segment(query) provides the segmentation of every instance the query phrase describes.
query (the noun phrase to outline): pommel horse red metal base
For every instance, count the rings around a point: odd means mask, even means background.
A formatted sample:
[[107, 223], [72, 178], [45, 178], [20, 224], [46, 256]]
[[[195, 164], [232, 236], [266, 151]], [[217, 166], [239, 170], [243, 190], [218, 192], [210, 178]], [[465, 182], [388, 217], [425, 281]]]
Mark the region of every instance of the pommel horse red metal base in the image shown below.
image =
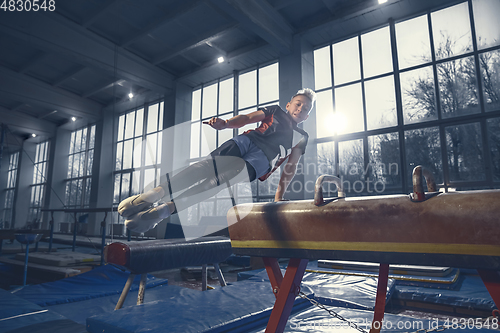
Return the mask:
[[[500, 215], [500, 190], [474, 191], [447, 193], [438, 193], [431, 174], [421, 167], [416, 167], [413, 176], [414, 192], [409, 195], [398, 195], [379, 197], [364, 197], [353, 200], [345, 199], [342, 191], [340, 179], [332, 176], [321, 176], [317, 181], [314, 201], [308, 200], [271, 203], [255, 203], [235, 206], [227, 214], [233, 254], [263, 257], [266, 268], [276, 300], [266, 329], [268, 333], [283, 332], [296, 297], [299, 293], [301, 281], [309, 260], [325, 259], [380, 262], [378, 283], [373, 321], [370, 333], [379, 333], [384, 315], [386, 294], [390, 264], [445, 266], [477, 269], [497, 308], [500, 304]], [[335, 182], [339, 190], [339, 197], [324, 201], [321, 186], [324, 181]], [[291, 258], [283, 277], [276, 258]], [[423, 192], [423, 176], [427, 182], [428, 193]]]
[[[309, 260], [305, 259], [292, 258], [290, 259], [284, 278], [276, 258], [264, 257], [263, 259], [271, 284], [276, 301], [266, 328], [266, 333], [277, 332], [283, 332], [291, 312], [295, 298], [299, 295], [301, 282]], [[389, 272], [389, 264], [380, 264], [374, 316], [370, 333], [375, 333], [379, 332], [384, 315], [386, 294]]]
[[294, 302], [300, 291], [300, 285], [309, 259], [298, 259], [296, 258], [290, 259], [284, 278], [281, 272], [277, 259], [275, 258], [264, 257], [263, 259], [271, 284], [272, 289], [276, 299], [266, 330], [266, 332], [283, 332], [292, 309]]

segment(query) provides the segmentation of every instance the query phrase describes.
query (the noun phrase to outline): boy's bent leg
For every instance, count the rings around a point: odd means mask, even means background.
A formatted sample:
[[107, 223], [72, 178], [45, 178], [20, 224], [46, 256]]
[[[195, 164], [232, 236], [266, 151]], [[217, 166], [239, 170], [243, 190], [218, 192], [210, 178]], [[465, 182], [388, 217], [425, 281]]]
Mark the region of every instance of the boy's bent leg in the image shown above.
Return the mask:
[[[212, 159], [207, 159], [196, 163], [179, 172], [168, 181], [164, 175], [160, 184], [160, 185], [141, 194], [131, 196], [120, 202], [117, 210], [120, 215], [126, 218], [138, 213], [149, 209], [152, 204], [169, 195], [170, 191], [175, 192], [188, 188], [197, 182], [213, 177], [214, 173]], [[151, 184], [145, 188], [152, 187]]]
[[[122, 201], [119, 206], [118, 211], [122, 216], [127, 218], [125, 222], [128, 229], [140, 233], [155, 227], [157, 223], [174, 213], [209, 198], [224, 188], [221, 184], [242, 182], [239, 176], [247, 163], [241, 157], [240, 150], [232, 140], [225, 143], [211, 153], [211, 158], [192, 165], [173, 177], [167, 182], [163, 181], [161, 185], [143, 194], [133, 196]], [[168, 195], [170, 191], [174, 192], [186, 190], [172, 202], [150, 208], [153, 203]], [[250, 165], [249, 171], [255, 173]], [[252, 175], [252, 180], [256, 176]], [[196, 182], [200, 183], [193, 186]]]
[[215, 158], [216, 170], [216, 176], [208, 178], [199, 184], [195, 185], [173, 199], [176, 213], [204, 200], [208, 199], [229, 186], [239, 183], [252, 181], [255, 177], [255, 172], [252, 166], [245, 162], [242, 158], [236, 157], [228, 157], [226, 156], [222, 158]]

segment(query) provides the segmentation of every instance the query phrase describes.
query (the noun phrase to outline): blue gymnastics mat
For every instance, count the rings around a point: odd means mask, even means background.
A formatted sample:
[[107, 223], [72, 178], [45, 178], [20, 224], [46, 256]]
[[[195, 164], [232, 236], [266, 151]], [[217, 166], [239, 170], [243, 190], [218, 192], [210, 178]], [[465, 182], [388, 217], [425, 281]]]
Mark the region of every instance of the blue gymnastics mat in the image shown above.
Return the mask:
[[[87, 318], [97, 315], [112, 314], [120, 296], [116, 294], [98, 298], [94, 298], [67, 304], [60, 304], [49, 306], [47, 308], [68, 318], [80, 324], [85, 325]], [[163, 301], [171, 301], [178, 298], [183, 298], [188, 295], [202, 293], [202, 291], [169, 285], [160, 285], [153, 288], [147, 289], [144, 296], [144, 303]], [[130, 291], [124, 303], [123, 308], [127, 307], [136, 306], [137, 298], [137, 292]]]
[[[444, 289], [452, 290], [457, 288], [459, 284], [460, 270], [456, 268], [446, 267], [418, 266], [410, 265], [390, 265], [389, 279], [394, 279], [397, 285], [407, 285], [420, 287]], [[374, 277], [378, 276], [379, 263], [338, 261], [326, 260], [319, 260], [309, 268], [319, 273]]]
[[[348, 326], [346, 322], [333, 317], [326, 311], [317, 307], [311, 307], [299, 313], [291, 315], [284, 330], [287, 333], [361, 333], [357, 329]], [[422, 319], [411, 317], [386, 313], [382, 322], [381, 333], [392, 332], [414, 332], [421, 328], [428, 329], [437, 327], [438, 325], [447, 324], [452, 325], [452, 319], [439, 319], [435, 318], [427, 319]], [[371, 311], [341, 308], [328, 306], [327, 308], [335, 312], [344, 318], [349, 320], [368, 333], [373, 319], [373, 312]], [[460, 328], [461, 323], [457, 321], [457, 325], [455, 329], [447, 329], [446, 332], [463, 333], [481, 332], [488, 333], [498, 332], [498, 330], [480, 328], [476, 328], [475, 323], [471, 321], [468, 329], [466, 320], [464, 326]], [[266, 328], [262, 328], [248, 331], [248, 333], [264, 333]]]
[[460, 285], [458, 290], [446, 290], [397, 285], [394, 297], [399, 300], [406, 301], [415, 301], [432, 304], [444, 305], [454, 307], [461, 307], [473, 310], [483, 310], [490, 311], [494, 309], [495, 305], [481, 278], [477, 275], [462, 275]]
[[[111, 265], [99, 266], [88, 272], [60, 280], [36, 285], [32, 285], [13, 291], [15, 295], [29, 301], [41, 306], [47, 306], [66, 303], [76, 302], [88, 299], [120, 294], [128, 278], [129, 273], [121, 269]], [[164, 279], [158, 279], [148, 274], [146, 288], [151, 288], [159, 285], [168, 284], [168, 280]], [[131, 290], [138, 290], [140, 275], [135, 278]]]
[[86, 332], [85, 326], [68, 319], [65, 317], [50, 310], [41, 307], [33, 303], [18, 297], [0, 288], [0, 333], [66, 333], [70, 332], [75, 333], [81, 333]]
[[[313, 291], [315, 300], [324, 305], [337, 306], [355, 309], [374, 310], [377, 289], [378, 277], [368, 276], [333, 274], [328, 274], [309, 272], [317, 269], [316, 262], [310, 262], [302, 280], [302, 286], [307, 286]], [[265, 269], [243, 272], [238, 275], [240, 279], [245, 278], [249, 281], [269, 283], [269, 278]], [[386, 298], [386, 304], [390, 299], [396, 287], [394, 279], [389, 279], [388, 284]], [[286, 273], [283, 268], [282, 274]]]
[[[267, 323], [275, 301], [275, 297], [270, 284], [247, 281], [243, 281], [221, 288], [200, 292], [192, 292], [186, 293], [181, 297], [173, 297], [167, 300], [153, 301], [137, 306], [130, 306], [113, 312], [87, 318], [87, 330], [91, 333], [119, 332], [123, 333], [148, 331], [149, 333], [166, 332], [172, 333], [177, 332], [185, 333], [196, 332], [246, 332], [251, 329], [264, 327]], [[296, 298], [292, 312], [296, 312], [311, 306], [309, 302], [301, 298]], [[313, 292], [308, 287], [302, 287], [303, 291], [311, 297]]]

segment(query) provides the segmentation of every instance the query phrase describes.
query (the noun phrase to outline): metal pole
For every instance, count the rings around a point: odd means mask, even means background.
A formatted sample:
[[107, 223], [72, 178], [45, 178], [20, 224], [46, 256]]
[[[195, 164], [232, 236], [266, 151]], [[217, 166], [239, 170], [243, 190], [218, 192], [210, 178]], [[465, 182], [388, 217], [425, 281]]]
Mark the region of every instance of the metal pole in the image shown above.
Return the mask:
[[204, 264], [202, 266], [202, 291], [206, 291], [207, 289], [207, 266], [208, 265]]
[[27, 242], [26, 245], [25, 259], [24, 270], [23, 282], [23, 286], [26, 286], [27, 276], [28, 263], [29, 249], [29, 242]]
[[132, 283], [136, 275], [131, 273], [132, 274], [130, 274], [119, 299], [115, 308], [115, 310], [116, 310], [120, 309], [123, 305], [126, 298], [130, 289]]
[[101, 223], [102, 234], [101, 251], [101, 260], [100, 264], [101, 266], [104, 265], [104, 251], [106, 236], [106, 222], [107, 212], [105, 212], [105, 215], [103, 220]]
[[227, 284], [221, 270], [219, 264], [217, 263], [215, 263], [213, 264], [218, 277], [219, 282], [221, 286], [222, 287], [227, 286]]
[[[291, 312], [295, 299], [299, 292], [301, 281], [308, 263], [308, 259], [291, 258], [287, 267], [285, 275], [280, 285], [272, 291], [276, 294], [276, 300], [265, 331], [267, 333], [280, 333], [284, 332], [285, 327]], [[271, 276], [276, 271], [271, 268], [268, 271], [266, 266], [266, 269], [271, 280], [278, 281], [281, 275], [281, 271], [277, 272], [278, 276], [271, 278]], [[276, 258], [273, 258], [277, 262]]]
[[147, 273], [143, 273], [142, 275], [141, 273], [141, 277], [138, 294], [137, 305], [139, 305], [143, 304], [144, 301], [145, 289], [147, 278]]
[[53, 217], [54, 212], [51, 212], [51, 221], [49, 222], [50, 230], [49, 248], [48, 251], [50, 253], [52, 249], [53, 238], [54, 228], [54, 215]]
[[4, 124], [1, 124], [0, 127], [1, 127], [0, 140], [0, 170], [1, 168], [1, 164], [3, 153], [4, 142], [5, 130]]
[[379, 273], [375, 304], [374, 311], [374, 317], [372, 322], [372, 326], [369, 333], [378, 333], [381, 331], [384, 314], [385, 310], [387, 289], [388, 282], [389, 268], [389, 264], [385, 263], [380, 263], [379, 269]]
[[77, 216], [76, 218], [77, 213], [75, 211], [74, 216], [74, 222], [73, 235], [73, 239], [72, 252], [75, 252], [76, 243], [77, 227]]

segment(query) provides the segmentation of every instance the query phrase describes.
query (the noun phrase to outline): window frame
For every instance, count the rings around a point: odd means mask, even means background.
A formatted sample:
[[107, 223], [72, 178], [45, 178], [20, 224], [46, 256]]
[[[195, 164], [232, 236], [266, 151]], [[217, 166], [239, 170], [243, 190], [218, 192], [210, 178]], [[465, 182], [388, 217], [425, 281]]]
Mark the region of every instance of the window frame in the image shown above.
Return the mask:
[[[443, 180], [438, 186], [446, 191], [450, 188], [491, 188], [500, 187], [500, 182], [494, 180], [492, 158], [489, 152], [488, 132], [487, 123], [489, 119], [500, 117], [500, 109], [486, 110], [482, 85], [482, 69], [479, 62], [479, 55], [494, 51], [500, 52], [500, 45], [492, 46], [478, 50], [474, 19], [473, 5], [472, 0], [458, 2], [467, 4], [469, 12], [469, 21], [471, 28], [472, 50], [443, 59], [436, 59], [433, 36], [431, 16], [433, 12], [451, 7], [457, 4], [421, 13], [396, 21], [390, 19], [389, 23], [393, 68], [393, 72], [382, 74], [366, 79], [363, 75], [363, 60], [361, 42], [362, 35], [387, 26], [386, 24], [316, 47], [314, 51], [329, 47], [330, 61], [331, 79], [331, 85], [322, 87], [315, 92], [319, 93], [330, 90], [332, 98], [333, 107], [335, 107], [335, 98], [334, 89], [361, 82], [363, 93], [363, 113], [364, 131], [342, 134], [335, 134], [331, 136], [318, 138], [314, 135], [310, 141], [317, 146], [327, 143], [334, 143], [335, 165], [339, 166], [339, 143], [362, 138], [364, 150], [364, 164], [365, 168], [369, 165], [368, 140], [370, 136], [397, 133], [399, 137], [400, 164], [401, 184], [397, 186], [387, 186], [385, 193], [398, 193], [412, 191], [412, 183], [407, 174], [411, 174], [410, 166], [406, 164], [405, 134], [409, 131], [434, 127], [439, 128], [439, 133]], [[467, 58], [472, 56], [475, 66], [475, 79], [480, 112], [452, 117], [443, 117], [440, 100], [440, 95], [437, 71], [439, 65], [453, 61]], [[446, 145], [446, 127], [457, 126], [474, 123], [480, 123], [481, 139], [483, 162], [485, 166], [484, 171], [485, 177], [482, 181], [450, 180], [449, 166], [447, 162], [447, 155], [450, 148]], [[424, 68], [432, 65], [435, 101], [437, 101], [436, 106], [437, 119], [412, 123], [404, 123], [400, 75], [413, 70]], [[367, 129], [366, 106], [364, 88], [364, 82], [370, 80], [393, 74], [394, 75], [396, 102], [397, 125], [393, 126], [370, 130]], [[429, 29], [429, 39], [431, 51], [431, 61], [399, 69], [396, 35], [396, 24], [402, 22], [425, 15]], [[333, 45], [357, 36], [362, 79], [335, 86], [334, 73]], [[351, 195], [364, 195], [369, 194], [365, 191], [361, 193], [351, 193]], [[314, 127], [316, 132], [319, 119]]]

